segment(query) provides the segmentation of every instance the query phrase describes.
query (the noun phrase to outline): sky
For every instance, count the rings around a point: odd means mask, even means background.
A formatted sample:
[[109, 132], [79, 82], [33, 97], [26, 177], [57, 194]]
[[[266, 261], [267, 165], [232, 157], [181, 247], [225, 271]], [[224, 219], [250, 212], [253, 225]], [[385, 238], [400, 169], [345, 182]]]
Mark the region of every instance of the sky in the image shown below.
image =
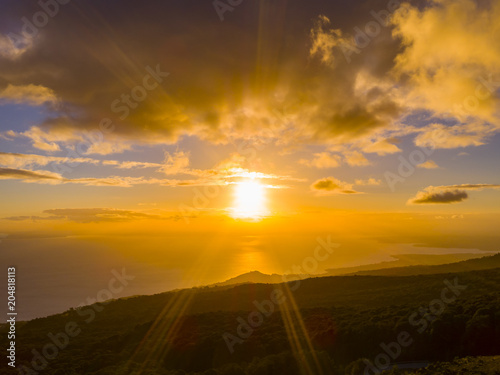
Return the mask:
[[[53, 286], [39, 284], [53, 274], [55, 284], [69, 281], [81, 286], [66, 289], [75, 299], [93, 292], [97, 284], [84, 288], [81, 283], [90, 272], [105, 280], [111, 268], [135, 267], [142, 286], [126, 293], [143, 293], [222, 280], [256, 269], [266, 272], [285, 272], [292, 262], [300, 262], [314, 247], [316, 236], [332, 235], [341, 246], [321, 269], [382, 261], [408, 250], [407, 244], [419, 244], [410, 251], [497, 251], [500, 183], [499, 174], [500, 0], [427, 0], [403, 2], [392, 0], [324, 1], [208, 1], [180, 0], [151, 2], [54, 0], [43, 3], [7, 0], [0, 3], [0, 225], [2, 262], [15, 263], [30, 271], [30, 298], [43, 298]], [[68, 267], [78, 268], [81, 263], [81, 279], [72, 279]]]

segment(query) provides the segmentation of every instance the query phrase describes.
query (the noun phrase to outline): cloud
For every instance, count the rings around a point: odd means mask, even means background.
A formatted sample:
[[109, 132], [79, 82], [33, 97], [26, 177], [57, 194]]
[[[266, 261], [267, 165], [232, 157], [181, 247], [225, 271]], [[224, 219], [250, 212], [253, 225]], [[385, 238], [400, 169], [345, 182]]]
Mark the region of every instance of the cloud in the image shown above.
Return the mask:
[[66, 184], [70, 183], [75, 184], [82, 184], [88, 186], [105, 186], [128, 187], [139, 184], [150, 184], [169, 185], [174, 186], [181, 183], [177, 180], [164, 180], [140, 177], [125, 177], [115, 176], [99, 178], [92, 177], [82, 178], [75, 178], [71, 179], [62, 177], [61, 175], [53, 172], [42, 170], [33, 171], [29, 170], [8, 168], [0, 168], [0, 179], [12, 179], [30, 183]]
[[339, 167], [343, 162], [350, 166], [366, 166], [372, 164], [361, 152], [354, 150], [342, 150], [341, 146], [337, 151], [341, 152], [343, 155], [332, 154], [328, 152], [323, 152], [314, 154], [314, 158], [310, 160], [304, 159], [300, 159], [299, 163], [307, 166], [322, 169], [334, 168]]
[[438, 169], [439, 167], [433, 160], [429, 160], [427, 161], [417, 165], [418, 168], [429, 169]]
[[335, 168], [339, 166], [341, 161], [341, 157], [337, 155], [331, 154], [327, 152], [323, 152], [314, 154], [314, 158], [311, 160], [302, 159], [298, 162], [309, 167], [312, 167], [322, 169]]
[[153, 214], [129, 210], [110, 208], [73, 208], [69, 209], [50, 209], [42, 211], [45, 216], [16, 216], [3, 218], [4, 220], [15, 221], [33, 221], [58, 220], [65, 220], [80, 223], [113, 222], [120, 222], [144, 220], [167, 220], [172, 219], [177, 220], [181, 218], [179, 215], [161, 214]]
[[55, 173], [48, 171], [33, 171], [20, 169], [4, 168], [0, 168], [0, 179], [18, 179], [26, 181], [32, 181], [44, 183], [49, 183], [56, 182], [61, 180], [61, 176]]
[[500, 188], [500, 184], [463, 184], [459, 185], [452, 185], [439, 187], [442, 188], [461, 189], [468, 190], [472, 190], [493, 189], [498, 189]]
[[178, 151], [172, 154], [165, 152], [165, 157], [164, 164], [161, 169], [165, 174], [169, 175], [173, 175], [181, 173], [184, 171], [186, 171], [189, 165], [189, 153]]
[[23, 46], [16, 45], [10, 37], [0, 34], [0, 56], [5, 57], [3, 58], [14, 60], [23, 53], [30, 48], [32, 44], [31, 42], [31, 38], [20, 38], [24, 40]]
[[52, 152], [61, 151], [61, 148], [57, 142], [64, 142], [78, 139], [73, 135], [66, 132], [61, 132], [58, 134], [55, 132], [51, 133], [44, 130], [37, 126], [33, 126], [28, 130], [23, 132], [15, 133], [16, 132], [10, 133], [15, 137], [25, 137], [31, 140], [33, 147], [43, 151]]
[[445, 191], [428, 188], [422, 192], [418, 192], [416, 196], [408, 201], [409, 204], [445, 204], [458, 203], [468, 199], [468, 195], [466, 191], [462, 190], [451, 190]]
[[[67, 178], [58, 173], [42, 170], [33, 171], [17, 168], [0, 168], [0, 179], [7, 179], [22, 180], [22, 182], [60, 184], [78, 184], [89, 186], [130, 187], [137, 185], [155, 185], [176, 187], [199, 186], [228, 185], [241, 178], [286, 181], [303, 181], [305, 180], [284, 175], [269, 174], [251, 171], [242, 167], [236, 158], [236, 154], [229, 159], [218, 164], [215, 168], [202, 170], [196, 169], [177, 169], [174, 174], [186, 174], [195, 177], [190, 179], [170, 179], [140, 176], [141, 177], [119, 176]], [[49, 157], [45, 160], [43, 156], [35, 155], [13, 154], [0, 154], [0, 165], [4, 156], [3, 162], [19, 165], [30, 165], [38, 163], [46, 164], [50, 162], [60, 163], [67, 162], [66, 158]], [[110, 165], [123, 169], [156, 167], [158, 172], [164, 173], [164, 164], [136, 162], [122, 162], [110, 160], [101, 162], [105, 165]], [[268, 184], [269, 188], [282, 188], [287, 186]], [[70, 163], [75, 159], [69, 159]], [[90, 159], [93, 162], [101, 163]], [[186, 165], [183, 161], [182, 165]]]
[[[55, 167], [55, 165], [65, 165], [70, 168], [83, 164], [108, 166], [112, 166], [121, 169], [155, 168], [159, 170], [164, 167], [164, 164], [160, 163], [129, 161], [106, 160], [102, 160], [90, 158], [76, 157], [66, 157], [48, 156], [36, 154], [25, 154], [0, 152], [0, 166], [11, 168], [27, 168], [31, 169], [36, 166], [45, 166], [50, 165], [54, 167], [54, 170], [58, 170], [64, 171], [65, 167]], [[77, 156], [76, 152], [73, 153]]]
[[52, 163], [61, 164], [78, 165], [76, 164], [84, 163], [96, 165], [102, 161], [89, 158], [75, 158], [63, 157], [47, 156], [35, 154], [26, 154], [14, 153], [0, 152], [0, 165], [11, 168], [24, 168], [36, 166], [45, 166]]
[[328, 177], [316, 181], [311, 185], [311, 189], [321, 195], [338, 194], [358, 194], [358, 192], [353, 189], [353, 185], [339, 180], [333, 177]]
[[87, 209], [51, 209], [43, 211], [43, 213], [50, 215], [58, 219], [63, 218], [67, 220], [83, 223], [106, 221], [111, 221], [115, 222], [120, 221], [132, 221], [144, 219], [162, 219], [162, 217], [158, 215], [153, 215], [140, 212], [127, 210], [108, 208], [91, 208]]
[[123, 161], [109, 160], [106, 160], [102, 161], [103, 166], [104, 165], [110, 165], [115, 166], [120, 169], [127, 169], [148, 168], [161, 168], [163, 164], [157, 163], [146, 162], [128, 161]]
[[435, 123], [419, 129], [419, 133], [415, 139], [415, 146], [439, 149], [443, 149], [462, 148], [472, 146], [479, 146], [485, 144], [485, 138], [492, 134], [492, 130], [491, 126], [485, 125], [473, 124], [453, 126], [447, 126]]
[[500, 37], [500, 31], [496, 26], [500, 20], [500, 4], [496, 1], [479, 2], [471, 0], [440, 0], [431, 2], [427, 7], [407, 6], [408, 11], [398, 13], [394, 18], [394, 36], [401, 40], [403, 50], [396, 58], [395, 72], [408, 78], [410, 83], [409, 100], [415, 106], [428, 109], [444, 115], [457, 116], [463, 118], [472, 117], [482, 121], [498, 121], [495, 114], [498, 101], [494, 94], [494, 90], [480, 83], [481, 79], [488, 82], [490, 75], [497, 76], [500, 71], [500, 48], [496, 42]]
[[457, 214], [449, 216], [436, 216], [435, 219], [440, 220], [447, 220], [445, 219], [458, 220], [456, 219], [460, 220], [465, 218], [463, 214], [455, 215]]
[[335, 47], [350, 45], [351, 41], [343, 37], [341, 29], [333, 29], [329, 28], [331, 23], [330, 19], [324, 15], [320, 15], [317, 19], [314, 26], [311, 30], [311, 36], [312, 44], [309, 52], [311, 56], [318, 56], [322, 62], [328, 65], [333, 65], [334, 61], [334, 51]]
[[[500, 130], [498, 89], [500, 85], [500, 48], [496, 42], [500, 37], [500, 31], [496, 26], [500, 21], [500, 3], [493, 1], [478, 2], [473, 0], [438, 0], [434, 1], [404, 3], [393, 16], [389, 28], [391, 34], [389, 38], [382, 31], [376, 38], [370, 38], [364, 47], [360, 47], [354, 39], [350, 44], [357, 49], [350, 65], [357, 78], [356, 92], [360, 98], [362, 92], [369, 92], [368, 98], [379, 97], [387, 103], [392, 103], [397, 113], [403, 112], [407, 115], [425, 111], [447, 121], [442, 124], [433, 124], [419, 132], [415, 142], [418, 146], [441, 148], [455, 148], [481, 145]], [[353, 38], [342, 31], [353, 29], [335, 27], [327, 17], [319, 17], [312, 34], [313, 46], [310, 52], [333, 70], [338, 71], [338, 62], [346, 52], [345, 42]], [[398, 147], [382, 141], [364, 147], [361, 151], [382, 154], [399, 152]], [[359, 64], [364, 63], [363, 67], [370, 66], [369, 58], [382, 65], [381, 55], [392, 60], [395, 64], [384, 64], [388, 74], [384, 77], [362, 68]], [[402, 130], [401, 126], [386, 126], [380, 129], [373, 128], [372, 136], [375, 132], [387, 138], [393, 136]], [[366, 24], [364, 20], [356, 26]], [[337, 17], [336, 25], [341, 24]]]
[[100, 128], [87, 128], [83, 125], [79, 127], [72, 119], [63, 117], [46, 120], [44, 126], [31, 126], [27, 131], [17, 132], [11, 130], [4, 133], [4, 139], [6, 135], [13, 138], [22, 137], [28, 138], [32, 142], [32, 146], [37, 149], [49, 152], [54, 152], [61, 151], [61, 146], [65, 146], [67, 150], [78, 150], [78, 155], [88, 155], [92, 154], [105, 155], [124, 152], [133, 148], [134, 142], [126, 139], [118, 139], [111, 134], [103, 134]]
[[30, 216], [25, 215], [22, 215], [18, 216], [14, 216], [1, 218], [4, 220], [13, 221], [34, 221], [32, 222], [51, 220], [58, 220], [63, 219], [66, 217], [60, 216], [47, 216], [49, 217], [42, 216], [38, 216], [34, 215]]
[[346, 153], [345, 158], [346, 163], [350, 166], [366, 166], [371, 164], [372, 163], [368, 160], [366, 158], [363, 154], [358, 151], [354, 151]]
[[381, 156], [389, 154], [392, 154], [397, 153], [402, 151], [400, 148], [395, 145], [391, 143], [386, 139], [385, 139], [372, 143], [368, 145], [363, 148], [363, 151], [367, 153], [375, 153]]
[[57, 99], [53, 91], [49, 88], [38, 85], [29, 84], [16, 86], [8, 83], [8, 86], [0, 92], [0, 102], [3, 101], [15, 103], [25, 103], [35, 105], [40, 105], [45, 103], [56, 102]]
[[[110, 141], [92, 142], [84, 153], [86, 155], [95, 154], [102, 155], [106, 155], [120, 153], [133, 149], [133, 143], [129, 141], [125, 141], [113, 140], [115, 141]], [[85, 142], [85, 138], [81, 136], [81, 142]]]
[[[44, 106], [46, 118], [28, 129], [10, 129], [9, 138], [25, 137], [38, 149], [53, 153], [87, 140], [85, 134], [98, 130], [100, 121], [109, 119], [115, 128], [99, 142], [89, 144], [84, 155], [108, 155], [134, 149], [138, 145], [161, 145], [178, 143], [183, 137], [194, 137], [216, 144], [253, 140], [257, 145], [269, 140], [286, 149], [312, 144], [329, 146], [358, 144], [360, 140], [371, 140], [354, 151], [382, 156], [402, 151], [391, 139], [408, 131], [401, 119], [423, 109], [443, 119], [455, 118], [454, 124], [418, 132], [416, 144], [429, 144], [439, 131], [449, 133], [435, 148], [450, 148], [482, 145], [499, 130], [497, 114], [498, 99], [495, 90], [490, 90], [500, 76], [500, 49], [497, 45], [500, 7], [495, 1], [481, 7], [471, 0], [418, 1], [393, 17], [393, 21], [349, 62], [345, 59], [344, 50], [353, 44], [354, 28], [366, 25], [369, 9], [387, 9], [387, 0], [355, 2], [313, 2], [292, 4], [281, 0], [268, 4], [264, 13], [261, 1], [245, 4], [247, 14], [260, 14], [265, 18], [252, 17], [243, 25], [237, 17], [227, 17], [224, 23], [214, 24], [212, 3], [160, 2], [138, 9], [135, 2], [111, 0], [105, 4], [96, 0], [88, 0], [82, 8], [67, 7], [32, 39], [19, 35], [20, 43], [15, 43], [5, 35], [12, 33], [20, 34], [21, 23], [11, 22], [34, 12], [33, 4], [17, 2], [0, 14], [0, 24], [5, 25], [0, 36], [0, 90], [7, 100]], [[349, 165], [368, 165], [367, 157], [354, 156], [347, 158]], [[471, 123], [483, 125], [483, 129], [453, 130], [457, 126]], [[335, 165], [333, 159], [326, 162], [312, 160], [310, 165]], [[132, 99], [140, 92], [145, 92], [145, 100]], [[88, 27], [88, 19], [94, 20], [93, 28]]]
[[41, 170], [34, 171], [21, 169], [5, 168], [0, 168], [0, 179], [8, 179], [21, 180], [24, 182], [47, 183], [54, 184], [66, 184], [70, 183], [75, 184], [82, 184], [88, 186], [105, 186], [128, 187], [140, 184], [154, 184], [170, 186], [193, 183], [192, 181], [186, 181], [159, 179], [139, 177], [127, 177], [115, 176], [95, 178], [96, 177], [76, 178], [71, 179], [62, 177], [61, 175], [53, 172]]
[[356, 179], [355, 181], [355, 185], [362, 186], [378, 186], [382, 184], [382, 180], [373, 178], [370, 178], [366, 180], [360, 179]]
[[475, 190], [477, 191], [485, 189], [500, 189], [500, 184], [459, 184], [461, 185], [432, 186], [427, 187], [422, 191], [418, 192], [416, 196], [408, 201], [408, 204], [436, 204], [459, 203], [469, 198], [467, 190]]
[[[319, 17], [316, 9], [306, 4], [287, 5], [283, 0], [270, 4], [265, 26], [257, 36], [255, 29], [264, 21], [253, 18], [243, 25], [236, 17], [214, 25], [212, 3], [158, 2], [138, 10], [135, 2], [113, 0], [105, 5], [95, 0], [90, 0], [80, 9], [65, 7], [58, 16], [50, 18], [50, 27], [40, 28], [38, 37], [30, 39], [29, 49], [23, 53], [5, 35], [11, 33], [20, 34], [22, 23], [8, 22], [33, 13], [33, 5], [20, 3], [9, 7], [0, 16], [0, 23], [10, 26], [0, 36], [0, 75], [0, 90], [14, 91], [6, 83], [17, 89], [15, 99], [26, 103], [45, 104], [47, 117], [27, 131], [15, 130], [17, 135], [29, 138], [34, 147], [46, 151], [57, 151], [82, 141], [86, 132], [96, 131], [102, 119], [110, 119], [116, 127], [101, 142], [90, 145], [86, 153], [104, 155], [130, 150], [136, 145], [153, 145], [172, 144], [187, 136], [194, 136], [212, 143], [226, 143], [242, 139], [277, 139], [281, 145], [304, 143], [348, 142], [389, 126], [400, 114], [398, 103], [379, 88], [365, 92], [355, 88], [358, 71], [382, 78], [392, 63], [393, 56], [382, 54], [371, 55], [372, 64], [345, 65], [343, 61], [331, 70], [318, 66], [325, 58], [311, 60], [311, 56], [326, 56], [334, 45], [328, 45], [335, 32], [331, 31], [326, 16]], [[345, 21], [344, 28], [354, 27], [358, 21], [356, 14], [357, 6], [332, 3], [323, 3], [323, 11]], [[245, 5], [249, 14], [259, 13], [262, 3], [252, 2]], [[271, 14], [280, 14], [288, 8], [287, 16], [277, 25]], [[146, 94], [144, 100], [134, 100], [142, 87]], [[35, 87], [47, 89], [44, 95], [32, 93]], [[92, 28], [88, 29], [88, 18], [96, 21]], [[57, 98], [57, 106], [47, 99]], [[340, 35], [334, 46], [343, 40]]]

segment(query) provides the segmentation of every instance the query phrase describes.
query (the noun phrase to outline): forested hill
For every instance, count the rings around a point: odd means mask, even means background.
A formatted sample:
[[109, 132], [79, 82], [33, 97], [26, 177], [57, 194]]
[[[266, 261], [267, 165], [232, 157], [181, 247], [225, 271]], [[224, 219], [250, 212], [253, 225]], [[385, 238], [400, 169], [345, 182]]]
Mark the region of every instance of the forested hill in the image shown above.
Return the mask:
[[435, 274], [459, 272], [464, 272], [474, 270], [483, 270], [496, 268], [500, 268], [500, 254], [497, 254], [448, 264], [438, 265], [421, 265], [387, 268], [375, 270], [365, 270], [352, 273], [358, 275], [368, 275], [391, 276], [407, 276], [429, 274]]
[[[329, 269], [323, 274], [309, 276], [318, 277], [352, 275], [356, 274], [359, 275], [406, 276], [424, 274], [430, 274], [452, 272], [463, 272], [467, 271], [500, 268], [500, 254], [490, 255], [479, 258], [474, 254], [444, 254], [434, 255], [412, 254], [394, 256], [398, 260], [360, 266], [343, 268]], [[294, 275], [264, 274], [258, 271], [252, 271], [212, 285], [213, 286], [233, 286], [238, 284], [255, 283], [280, 283], [284, 280], [290, 281], [307, 277], [307, 275]]]
[[[329, 276], [349, 275], [357, 273], [361, 271], [369, 271], [376, 270], [399, 267], [416, 266], [420, 266], [441, 265], [455, 263], [492, 255], [495, 253], [481, 255], [473, 253], [461, 253], [439, 254], [410, 254], [399, 254], [391, 255], [392, 260], [377, 263], [367, 264], [356, 266], [336, 268], [327, 269], [325, 273]], [[497, 267], [489, 267], [493, 269]]]
[[[403, 330], [411, 334], [414, 343], [398, 355], [397, 361], [448, 361], [456, 357], [500, 354], [500, 269], [459, 273], [402, 277], [356, 276], [314, 278], [288, 284], [246, 284], [228, 288], [207, 287], [117, 300], [104, 304], [96, 304], [45, 318], [39, 318], [18, 326], [17, 360], [28, 368], [36, 353], [42, 353], [44, 347], [52, 342], [49, 333], [61, 337], [70, 323], [79, 330], [77, 335], [68, 339], [67, 347], [58, 351], [57, 356], [46, 361], [42, 374], [154, 374], [175, 375], [188, 374], [221, 375], [300, 374], [304, 358], [314, 358], [316, 368], [312, 373], [337, 374], [352, 373], [364, 358], [374, 359], [381, 351], [381, 343], [393, 342]], [[264, 309], [257, 325], [241, 337], [240, 321], [248, 321], [251, 312], [255, 318], [259, 316], [257, 305]], [[238, 338], [238, 342], [232, 344], [233, 354], [224, 338], [225, 333]], [[276, 302], [277, 291], [281, 291], [280, 303]], [[429, 306], [433, 303], [434, 313], [430, 313]], [[1, 373], [13, 373], [2, 368]]]

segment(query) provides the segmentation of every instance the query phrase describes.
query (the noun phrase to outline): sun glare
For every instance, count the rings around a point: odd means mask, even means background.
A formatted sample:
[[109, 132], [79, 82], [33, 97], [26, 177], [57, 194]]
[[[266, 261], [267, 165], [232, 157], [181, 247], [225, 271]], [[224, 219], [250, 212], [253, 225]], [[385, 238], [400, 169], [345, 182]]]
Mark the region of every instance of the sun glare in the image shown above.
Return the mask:
[[235, 186], [234, 197], [234, 203], [231, 216], [234, 218], [258, 220], [264, 216], [266, 216], [268, 212], [266, 206], [265, 186], [254, 180], [239, 181]]

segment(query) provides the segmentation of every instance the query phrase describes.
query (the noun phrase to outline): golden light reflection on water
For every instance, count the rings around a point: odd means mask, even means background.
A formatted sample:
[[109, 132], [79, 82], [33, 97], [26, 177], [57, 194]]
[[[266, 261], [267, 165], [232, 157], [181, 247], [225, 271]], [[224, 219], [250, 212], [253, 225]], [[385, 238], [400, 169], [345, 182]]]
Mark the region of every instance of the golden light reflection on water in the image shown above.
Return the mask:
[[245, 236], [239, 244], [239, 249], [233, 261], [234, 274], [237, 275], [253, 271], [259, 271], [265, 273], [273, 273], [273, 268], [272, 261], [266, 251], [262, 248], [262, 244], [260, 236]]

